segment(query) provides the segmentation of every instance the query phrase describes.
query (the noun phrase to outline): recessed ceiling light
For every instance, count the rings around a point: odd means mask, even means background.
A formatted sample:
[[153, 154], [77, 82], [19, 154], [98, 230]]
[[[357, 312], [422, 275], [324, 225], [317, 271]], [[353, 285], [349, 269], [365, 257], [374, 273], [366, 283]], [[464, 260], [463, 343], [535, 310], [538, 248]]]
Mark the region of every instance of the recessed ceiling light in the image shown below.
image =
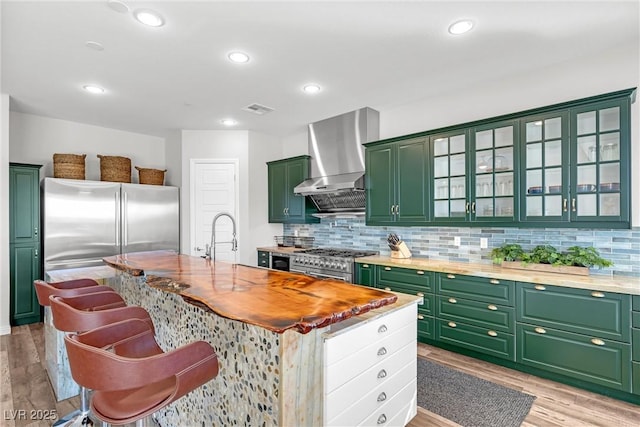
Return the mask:
[[237, 124], [237, 122], [233, 119], [225, 119], [221, 120], [221, 123], [226, 126], [233, 126]]
[[229, 60], [235, 63], [245, 63], [249, 61], [249, 56], [245, 53], [237, 51], [235, 51], [228, 54], [228, 56]]
[[469, 20], [460, 20], [450, 25], [448, 30], [450, 34], [457, 35], [464, 34], [472, 29], [474, 25], [473, 21]]
[[139, 9], [134, 12], [134, 18], [143, 24], [154, 27], [159, 27], [164, 25], [164, 20], [161, 15], [154, 11], [149, 9]]
[[318, 93], [321, 89], [321, 87], [319, 85], [315, 84], [308, 84], [303, 87], [303, 91], [308, 94], [314, 94]]
[[91, 49], [98, 51], [102, 51], [104, 50], [104, 46], [101, 44], [97, 42], [93, 41], [87, 41], [85, 44], [85, 46]]
[[125, 13], [129, 12], [129, 7], [124, 3], [120, 1], [116, 0], [108, 0], [108, 6], [113, 10], [120, 13]]
[[103, 94], [105, 91], [105, 89], [99, 86], [91, 84], [89, 84], [83, 86], [83, 89], [93, 94]]

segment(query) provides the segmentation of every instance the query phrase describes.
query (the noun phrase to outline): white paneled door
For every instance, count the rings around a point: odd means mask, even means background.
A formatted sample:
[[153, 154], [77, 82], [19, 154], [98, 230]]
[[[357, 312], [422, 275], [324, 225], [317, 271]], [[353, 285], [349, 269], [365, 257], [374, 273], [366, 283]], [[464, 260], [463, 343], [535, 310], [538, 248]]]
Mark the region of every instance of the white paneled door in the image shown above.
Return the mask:
[[[206, 245], [210, 244], [212, 236], [212, 221], [217, 214], [224, 212], [228, 213], [234, 217], [236, 221], [237, 231], [239, 228], [237, 211], [238, 203], [238, 190], [237, 179], [238, 161], [234, 159], [197, 160], [193, 159], [191, 165], [191, 255], [204, 256]], [[237, 253], [232, 251], [230, 242], [232, 238], [232, 222], [228, 217], [224, 216], [219, 218], [216, 224], [216, 240], [217, 244], [215, 248], [216, 260], [221, 260], [235, 262]]]

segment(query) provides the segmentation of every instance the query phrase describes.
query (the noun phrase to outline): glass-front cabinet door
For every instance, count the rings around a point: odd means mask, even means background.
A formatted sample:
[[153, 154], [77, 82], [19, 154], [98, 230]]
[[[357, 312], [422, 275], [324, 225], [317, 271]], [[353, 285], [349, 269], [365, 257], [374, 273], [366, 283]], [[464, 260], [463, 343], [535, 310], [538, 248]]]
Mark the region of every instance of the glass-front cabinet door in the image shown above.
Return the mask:
[[517, 214], [514, 201], [516, 184], [517, 184], [514, 168], [516, 157], [515, 149], [518, 129], [514, 122], [501, 122], [475, 128], [471, 131], [473, 142], [472, 162], [473, 178], [470, 186], [471, 198], [471, 218], [476, 221], [500, 222], [505, 221], [512, 222]]
[[570, 200], [570, 213], [572, 221], [628, 221], [629, 214], [628, 199], [621, 194], [629, 194], [625, 187], [629, 182], [627, 166], [629, 162], [621, 162], [628, 150], [628, 111], [626, 102], [610, 101], [571, 110], [572, 157], [575, 168], [571, 169], [572, 193]]
[[522, 130], [524, 143], [520, 192], [522, 206], [521, 219], [530, 222], [568, 221], [569, 217], [569, 190], [568, 186], [569, 178], [569, 157], [568, 122], [566, 112], [558, 112], [522, 118]]
[[467, 131], [463, 129], [458, 131], [439, 135], [435, 135], [430, 138], [431, 153], [433, 161], [433, 178], [432, 183], [433, 205], [433, 221], [441, 223], [465, 221], [470, 210], [470, 204], [467, 197]]

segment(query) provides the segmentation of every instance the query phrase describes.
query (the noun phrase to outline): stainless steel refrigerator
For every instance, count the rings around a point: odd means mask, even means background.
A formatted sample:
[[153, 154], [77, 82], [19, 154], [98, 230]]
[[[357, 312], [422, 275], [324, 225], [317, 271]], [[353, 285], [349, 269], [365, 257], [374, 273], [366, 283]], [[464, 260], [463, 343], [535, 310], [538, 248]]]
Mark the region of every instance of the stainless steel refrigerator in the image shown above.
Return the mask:
[[118, 183], [108, 182], [45, 178], [42, 183], [44, 248], [44, 271], [104, 265], [101, 258], [124, 253], [166, 249], [179, 251], [179, 192], [177, 187]]

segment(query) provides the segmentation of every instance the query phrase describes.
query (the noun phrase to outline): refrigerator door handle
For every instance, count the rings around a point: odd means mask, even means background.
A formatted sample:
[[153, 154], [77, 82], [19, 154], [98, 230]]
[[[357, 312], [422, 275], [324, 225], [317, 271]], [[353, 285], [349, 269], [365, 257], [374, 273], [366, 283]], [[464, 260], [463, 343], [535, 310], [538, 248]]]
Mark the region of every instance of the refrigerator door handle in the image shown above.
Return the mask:
[[123, 216], [122, 221], [123, 225], [123, 248], [127, 246], [128, 244], [128, 193], [125, 191], [123, 191], [124, 195], [123, 208]]
[[116, 246], [120, 246], [120, 219], [119, 221], [120, 213], [120, 193], [121, 192], [117, 191], [114, 193], [115, 197], [115, 215], [116, 219], [115, 224], [115, 242]]

